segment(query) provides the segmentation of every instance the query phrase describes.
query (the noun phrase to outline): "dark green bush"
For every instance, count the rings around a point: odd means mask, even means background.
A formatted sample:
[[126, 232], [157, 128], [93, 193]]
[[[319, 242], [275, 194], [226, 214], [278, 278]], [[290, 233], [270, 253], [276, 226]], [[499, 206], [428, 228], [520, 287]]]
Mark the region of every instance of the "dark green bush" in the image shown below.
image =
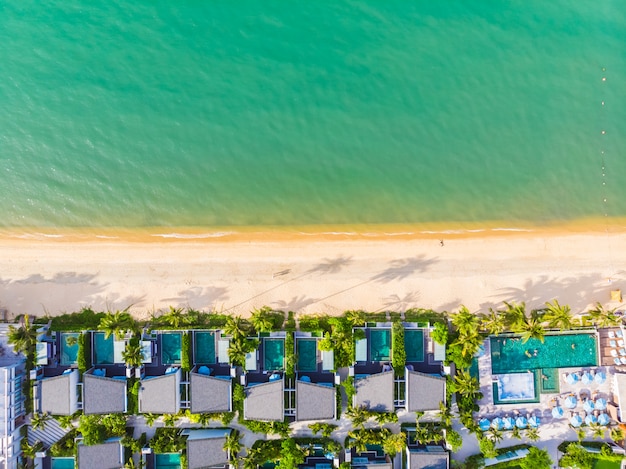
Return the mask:
[[84, 332], [79, 335], [78, 340], [78, 344], [77, 365], [80, 375], [92, 367], [91, 359], [91, 352], [90, 333]]
[[397, 376], [402, 377], [404, 376], [406, 361], [406, 356], [404, 336], [404, 328], [401, 322], [394, 322], [392, 328], [392, 365]]
[[192, 357], [191, 336], [190, 332], [182, 332], [181, 351], [181, 367], [184, 372], [188, 372], [191, 371], [193, 361]]

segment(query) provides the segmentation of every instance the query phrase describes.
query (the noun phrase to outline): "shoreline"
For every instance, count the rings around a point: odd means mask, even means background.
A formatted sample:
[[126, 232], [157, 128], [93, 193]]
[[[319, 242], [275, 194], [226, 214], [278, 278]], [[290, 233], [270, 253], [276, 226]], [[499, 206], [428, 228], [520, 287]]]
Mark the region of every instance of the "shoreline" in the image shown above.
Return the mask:
[[246, 315], [255, 308], [264, 306], [306, 314], [337, 314], [350, 309], [401, 311], [417, 307], [445, 311], [454, 311], [462, 304], [475, 312], [501, 307], [503, 301], [525, 301], [530, 310], [554, 299], [571, 306], [575, 314], [599, 302], [610, 307], [621, 307], [621, 303], [609, 303], [610, 291], [626, 286], [626, 230], [596, 231], [565, 231], [557, 228], [540, 231], [500, 231], [418, 234], [406, 232], [393, 236], [381, 232], [374, 236], [355, 234], [250, 233], [204, 238], [165, 238], [151, 235], [127, 238], [65, 237], [20, 238], [0, 235], [0, 309], [7, 309], [9, 318], [22, 313], [55, 315], [89, 306], [97, 310], [129, 309], [140, 319], [172, 306]]
[[212, 227], [193, 226], [171, 227], [162, 226], [146, 227], [12, 227], [0, 228], [0, 242], [11, 240], [77, 242], [109, 241], [114, 242], [164, 242], [259, 241], [326, 240], [426, 239], [431, 239], [444, 237], [465, 238], [518, 235], [551, 236], [573, 234], [603, 234], [626, 233], [626, 217], [613, 218], [597, 217], [539, 224], [530, 222], [510, 223], [495, 221], [468, 223], [447, 222], [404, 224], [368, 224], [281, 226], [234, 226]]

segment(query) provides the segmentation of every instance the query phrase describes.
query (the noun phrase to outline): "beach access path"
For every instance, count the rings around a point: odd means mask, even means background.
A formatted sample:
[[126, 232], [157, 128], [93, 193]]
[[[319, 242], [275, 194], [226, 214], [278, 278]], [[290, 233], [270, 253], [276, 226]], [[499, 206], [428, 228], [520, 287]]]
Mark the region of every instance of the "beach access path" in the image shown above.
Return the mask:
[[298, 236], [273, 239], [271, 235], [260, 238], [225, 237], [194, 240], [151, 238], [132, 241], [88, 238], [76, 240], [42, 238], [20, 239], [5, 236], [0, 239], [0, 310], [6, 310], [9, 318], [22, 313], [54, 315], [90, 306], [97, 311], [129, 308], [140, 319], [168, 306], [185, 307], [244, 315], [261, 306], [304, 313], [337, 314], [349, 309], [363, 309], [369, 311], [402, 311], [416, 307], [453, 311], [462, 303], [474, 312], [501, 306], [503, 301], [525, 301], [529, 308], [538, 307], [556, 298], [577, 313], [598, 302], [611, 307], [621, 307], [619, 302], [609, 303], [610, 291], [624, 287], [626, 278], [626, 236], [622, 233], [560, 233], [528, 232], [479, 236], [438, 235], [433, 237], [393, 236]]

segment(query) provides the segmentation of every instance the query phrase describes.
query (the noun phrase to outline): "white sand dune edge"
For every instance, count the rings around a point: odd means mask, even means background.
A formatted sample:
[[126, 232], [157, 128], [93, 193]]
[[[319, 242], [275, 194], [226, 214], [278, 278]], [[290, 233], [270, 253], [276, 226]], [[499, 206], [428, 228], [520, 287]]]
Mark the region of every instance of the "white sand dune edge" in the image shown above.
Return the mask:
[[339, 313], [347, 309], [402, 311], [414, 307], [454, 311], [461, 303], [474, 311], [500, 306], [503, 301], [525, 301], [530, 308], [556, 298], [578, 312], [597, 302], [617, 308], [620, 303], [609, 303], [611, 290], [624, 287], [626, 276], [626, 236], [622, 234], [555, 234], [524, 233], [512, 235], [446, 239], [443, 247], [437, 239], [334, 240], [228, 241], [210, 241], [127, 242], [107, 240], [71, 243], [54, 240], [0, 240], [0, 309], [7, 310], [9, 318], [20, 313], [39, 315], [74, 311], [88, 305], [97, 310], [130, 308], [138, 318], [172, 305], [243, 314], [263, 305], [304, 313]]

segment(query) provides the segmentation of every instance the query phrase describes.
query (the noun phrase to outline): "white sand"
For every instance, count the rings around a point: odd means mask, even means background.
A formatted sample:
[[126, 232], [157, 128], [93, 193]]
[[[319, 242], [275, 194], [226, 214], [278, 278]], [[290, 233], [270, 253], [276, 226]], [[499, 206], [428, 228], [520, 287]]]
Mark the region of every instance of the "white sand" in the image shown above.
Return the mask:
[[555, 298], [579, 312], [598, 301], [615, 308], [620, 303], [609, 303], [610, 290], [623, 287], [626, 273], [626, 237], [622, 234], [590, 233], [561, 234], [530, 232], [476, 237], [447, 236], [443, 247], [436, 238], [341, 236], [292, 236], [273, 241], [257, 237], [169, 241], [147, 236], [138, 241], [97, 240], [72, 242], [45, 238], [13, 239], [7, 236], [0, 239], [0, 309], [7, 309], [10, 317], [24, 312], [36, 315], [75, 311], [84, 306], [114, 310], [129, 307], [139, 318], [171, 305], [246, 314], [255, 307], [267, 305], [277, 309], [308, 313], [337, 313], [350, 309], [402, 311], [414, 307], [452, 310], [463, 304], [474, 311], [500, 306], [503, 301], [525, 301], [530, 308]]

